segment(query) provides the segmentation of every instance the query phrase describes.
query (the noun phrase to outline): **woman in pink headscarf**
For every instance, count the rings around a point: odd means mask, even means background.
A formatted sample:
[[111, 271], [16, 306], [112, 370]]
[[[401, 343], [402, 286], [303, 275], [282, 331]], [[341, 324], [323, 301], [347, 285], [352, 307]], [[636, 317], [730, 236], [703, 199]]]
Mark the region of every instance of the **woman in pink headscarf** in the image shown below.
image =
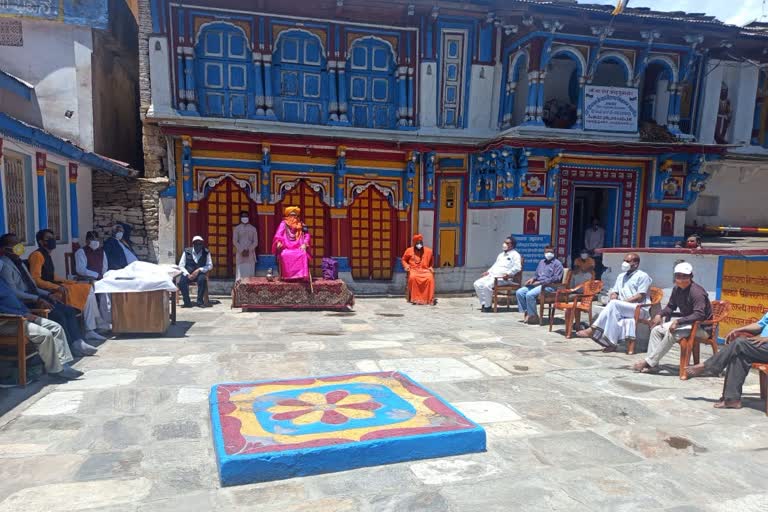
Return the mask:
[[299, 218], [300, 208], [292, 206], [284, 209], [284, 219], [279, 226], [273, 238], [272, 251], [276, 256], [279, 263], [280, 276], [284, 280], [309, 280], [309, 273], [311, 236], [307, 231]]

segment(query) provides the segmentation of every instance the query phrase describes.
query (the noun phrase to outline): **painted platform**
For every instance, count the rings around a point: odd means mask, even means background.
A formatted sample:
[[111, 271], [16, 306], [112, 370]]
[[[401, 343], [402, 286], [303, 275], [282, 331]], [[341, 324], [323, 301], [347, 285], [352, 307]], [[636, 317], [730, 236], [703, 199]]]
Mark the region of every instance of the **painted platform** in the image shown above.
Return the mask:
[[222, 486], [228, 486], [283, 479], [391, 463], [486, 451], [485, 431], [437, 396], [400, 372], [382, 372], [289, 380], [220, 384], [213, 386], [210, 396], [212, 432]]

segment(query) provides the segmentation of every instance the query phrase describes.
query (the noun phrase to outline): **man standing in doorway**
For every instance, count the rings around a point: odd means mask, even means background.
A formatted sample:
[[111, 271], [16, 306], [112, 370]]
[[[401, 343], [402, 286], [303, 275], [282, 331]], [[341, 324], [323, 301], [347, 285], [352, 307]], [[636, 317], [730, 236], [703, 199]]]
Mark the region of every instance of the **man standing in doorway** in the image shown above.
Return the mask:
[[236, 280], [255, 276], [255, 266], [257, 262], [256, 250], [258, 247], [258, 233], [257, 228], [250, 223], [249, 212], [243, 211], [240, 216], [240, 223], [233, 230], [233, 243], [236, 250]]
[[605, 238], [605, 229], [601, 226], [600, 221], [597, 217], [593, 217], [591, 225], [586, 231], [585, 234], [584, 246], [587, 252], [592, 256], [595, 261], [595, 278], [599, 280], [601, 277], [604, 270], [602, 262], [602, 255], [596, 252], [599, 249], [604, 248]]

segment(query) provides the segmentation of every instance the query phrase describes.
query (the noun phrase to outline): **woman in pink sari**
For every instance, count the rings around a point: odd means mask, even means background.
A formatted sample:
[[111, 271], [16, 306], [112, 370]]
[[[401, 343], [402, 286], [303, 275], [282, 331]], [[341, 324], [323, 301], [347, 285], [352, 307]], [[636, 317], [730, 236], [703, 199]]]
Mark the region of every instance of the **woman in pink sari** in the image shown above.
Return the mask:
[[278, 259], [281, 278], [285, 280], [309, 280], [309, 272], [311, 235], [304, 230], [304, 226], [299, 218], [300, 208], [291, 206], [284, 209], [284, 219], [280, 224], [273, 238], [272, 250]]

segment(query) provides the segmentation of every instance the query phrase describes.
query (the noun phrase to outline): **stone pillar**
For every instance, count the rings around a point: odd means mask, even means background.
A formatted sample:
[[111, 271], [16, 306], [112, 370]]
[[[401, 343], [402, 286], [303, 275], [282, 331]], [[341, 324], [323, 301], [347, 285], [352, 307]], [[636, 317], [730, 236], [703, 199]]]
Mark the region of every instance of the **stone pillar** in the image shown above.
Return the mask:
[[37, 152], [36, 157], [37, 194], [38, 206], [38, 224], [40, 229], [44, 229], [48, 227], [47, 222], [47, 203], [46, 194], [45, 179], [47, 160], [47, 154], [42, 152]]
[[505, 88], [505, 93], [503, 101], [502, 114], [502, 128], [505, 129], [511, 127], [514, 110], [514, 102], [516, 91], [517, 83], [513, 81], [514, 69], [509, 69], [508, 77]]
[[192, 138], [186, 136], [182, 138], [182, 174], [183, 182], [182, 187], [184, 200], [188, 202], [192, 201], [194, 197], [192, 167]]
[[536, 120], [536, 109], [538, 94], [538, 71], [529, 71], [528, 76], [529, 84], [526, 111], [526, 123], [533, 124]]
[[70, 162], [68, 176], [70, 196], [70, 215], [71, 225], [70, 229], [72, 241], [74, 243], [79, 241], [79, 223], [78, 200], [77, 191], [78, 169], [78, 164], [74, 162]]

